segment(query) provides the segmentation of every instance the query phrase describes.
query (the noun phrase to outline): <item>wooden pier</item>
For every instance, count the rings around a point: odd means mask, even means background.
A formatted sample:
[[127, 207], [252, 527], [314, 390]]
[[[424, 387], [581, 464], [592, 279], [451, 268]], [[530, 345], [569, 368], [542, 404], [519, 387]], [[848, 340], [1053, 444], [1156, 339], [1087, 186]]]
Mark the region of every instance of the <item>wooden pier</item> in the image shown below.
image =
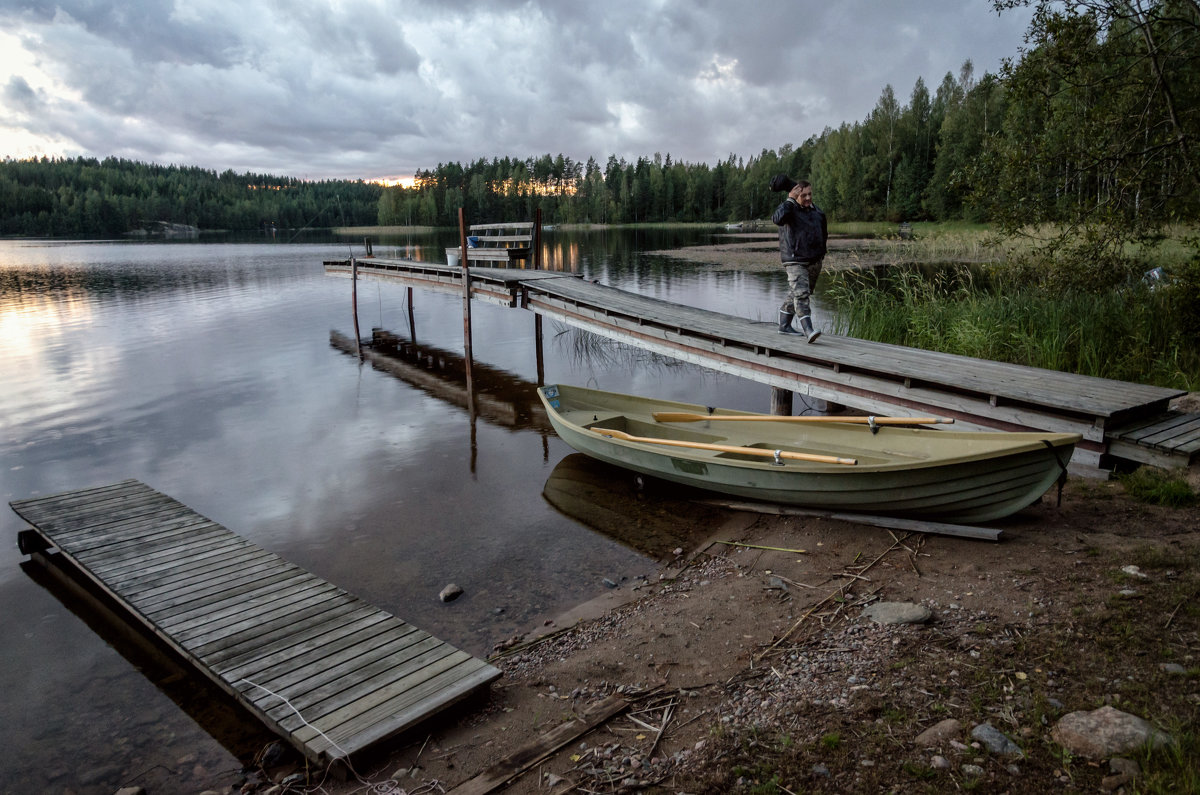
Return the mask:
[[498, 669], [377, 608], [248, 541], [137, 480], [127, 480], [111, 485], [9, 503], [14, 511], [34, 527], [19, 534], [20, 551], [37, 557], [52, 547], [126, 612], [312, 761], [324, 765], [396, 735], [487, 686], [501, 675]]
[[[1153, 425], [1168, 415], [1169, 401], [1187, 392], [823, 334], [818, 343], [809, 344], [799, 335], [778, 335], [775, 325], [641, 296], [558, 272], [471, 267], [470, 297], [502, 306], [525, 308], [548, 318], [634, 346], [782, 389], [875, 414], [941, 415], [955, 418], [958, 428], [984, 430], [1032, 430], [1081, 433], [1072, 462], [1074, 471], [1101, 473], [1101, 457], [1135, 450], [1164, 466], [1186, 466], [1200, 448], [1200, 438], [1181, 433], [1169, 449], [1147, 434], [1131, 442], [1112, 443], [1129, 428]], [[462, 268], [405, 259], [357, 259], [357, 276], [462, 295]], [[324, 263], [328, 275], [351, 277], [351, 261]], [[1187, 414], [1179, 429], [1200, 427], [1199, 417]]]

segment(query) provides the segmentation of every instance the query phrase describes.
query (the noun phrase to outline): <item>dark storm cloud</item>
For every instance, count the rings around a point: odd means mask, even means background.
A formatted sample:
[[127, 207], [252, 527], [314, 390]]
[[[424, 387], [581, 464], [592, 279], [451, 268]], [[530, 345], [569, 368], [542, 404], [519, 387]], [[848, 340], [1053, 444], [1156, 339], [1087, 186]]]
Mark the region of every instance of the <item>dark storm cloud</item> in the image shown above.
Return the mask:
[[605, 3], [499, 0], [194, 0], [188, 3], [67, 0], [56, 4], [0, 1], [0, 25], [21, 43], [23, 73], [10, 75], [0, 96], [0, 132], [42, 137], [71, 154], [106, 155], [319, 178], [405, 174], [446, 161], [562, 153], [579, 160], [671, 154], [677, 160], [710, 162], [802, 142], [827, 127], [865, 119], [888, 84], [905, 103], [918, 76], [932, 89], [971, 58], [979, 75], [1016, 53], [1026, 21], [1019, 13], [997, 17], [986, 0], [929, 0], [918, 5], [866, 0], [833, 3], [749, 4], [703, 0], [611, 0]]

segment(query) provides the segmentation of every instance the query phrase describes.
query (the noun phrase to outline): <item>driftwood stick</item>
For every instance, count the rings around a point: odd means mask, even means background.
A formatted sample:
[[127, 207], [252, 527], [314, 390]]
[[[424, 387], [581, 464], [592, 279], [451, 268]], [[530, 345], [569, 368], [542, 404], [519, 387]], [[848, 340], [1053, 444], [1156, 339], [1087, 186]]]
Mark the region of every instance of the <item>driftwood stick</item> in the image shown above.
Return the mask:
[[1187, 600], [1182, 601], [1173, 609], [1164, 625], [1164, 629], [1168, 628], [1181, 607], [1185, 604]]
[[797, 554], [807, 554], [807, 551], [802, 549], [793, 549], [749, 544], [737, 542], [717, 540], [713, 543], [718, 543], [733, 546], [754, 549], [785, 552]]

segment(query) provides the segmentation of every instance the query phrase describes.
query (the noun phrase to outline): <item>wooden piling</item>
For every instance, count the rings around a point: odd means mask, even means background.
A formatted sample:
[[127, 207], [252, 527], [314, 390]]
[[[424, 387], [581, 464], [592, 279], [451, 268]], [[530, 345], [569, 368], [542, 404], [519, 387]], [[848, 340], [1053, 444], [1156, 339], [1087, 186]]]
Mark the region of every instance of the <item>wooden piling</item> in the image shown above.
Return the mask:
[[540, 270], [542, 266], [542, 243], [541, 239], [542, 223], [542, 211], [540, 207], [535, 209], [534, 220], [534, 224], [532, 232], [532, 250], [531, 267], [536, 270]]
[[543, 342], [543, 319], [541, 314], [535, 313], [534, 317], [535, 333], [535, 350], [536, 382], [539, 387], [545, 385]]
[[466, 226], [464, 210], [460, 207], [458, 211], [458, 221], [460, 236], [460, 266], [462, 270], [464, 336], [465, 375], [468, 398], [473, 407], [474, 399], [472, 368], [473, 357], [472, 352], [471, 304], [470, 270], [468, 264], [468, 259]]
[[771, 387], [770, 410], [771, 414], [776, 415], [791, 416], [793, 409], [793, 391], [784, 389], [777, 387]]

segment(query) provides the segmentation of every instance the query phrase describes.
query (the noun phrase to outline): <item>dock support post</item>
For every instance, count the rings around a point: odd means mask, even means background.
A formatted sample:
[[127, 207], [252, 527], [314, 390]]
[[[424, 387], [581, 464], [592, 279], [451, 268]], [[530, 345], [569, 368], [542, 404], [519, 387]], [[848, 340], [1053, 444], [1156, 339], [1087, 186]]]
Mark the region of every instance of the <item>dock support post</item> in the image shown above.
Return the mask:
[[463, 291], [464, 345], [465, 365], [465, 377], [469, 404], [473, 409], [474, 401], [472, 370], [473, 357], [472, 350], [471, 307], [470, 292], [470, 273], [468, 263], [467, 237], [464, 211], [461, 206], [458, 210], [458, 222], [459, 226]]
[[542, 209], [539, 207], [535, 209], [532, 242], [532, 268], [539, 270], [542, 268], [541, 234], [542, 222]]
[[413, 343], [416, 343], [415, 326], [415, 320], [413, 294], [413, 287], [409, 286], [407, 289], [407, 312], [410, 334], [410, 338]]
[[535, 313], [535, 351], [536, 373], [536, 382], [539, 387], [545, 385], [543, 343], [543, 316], [539, 313]]
[[770, 414], [775, 415], [791, 416], [793, 409], [793, 391], [775, 387], [771, 387]]

